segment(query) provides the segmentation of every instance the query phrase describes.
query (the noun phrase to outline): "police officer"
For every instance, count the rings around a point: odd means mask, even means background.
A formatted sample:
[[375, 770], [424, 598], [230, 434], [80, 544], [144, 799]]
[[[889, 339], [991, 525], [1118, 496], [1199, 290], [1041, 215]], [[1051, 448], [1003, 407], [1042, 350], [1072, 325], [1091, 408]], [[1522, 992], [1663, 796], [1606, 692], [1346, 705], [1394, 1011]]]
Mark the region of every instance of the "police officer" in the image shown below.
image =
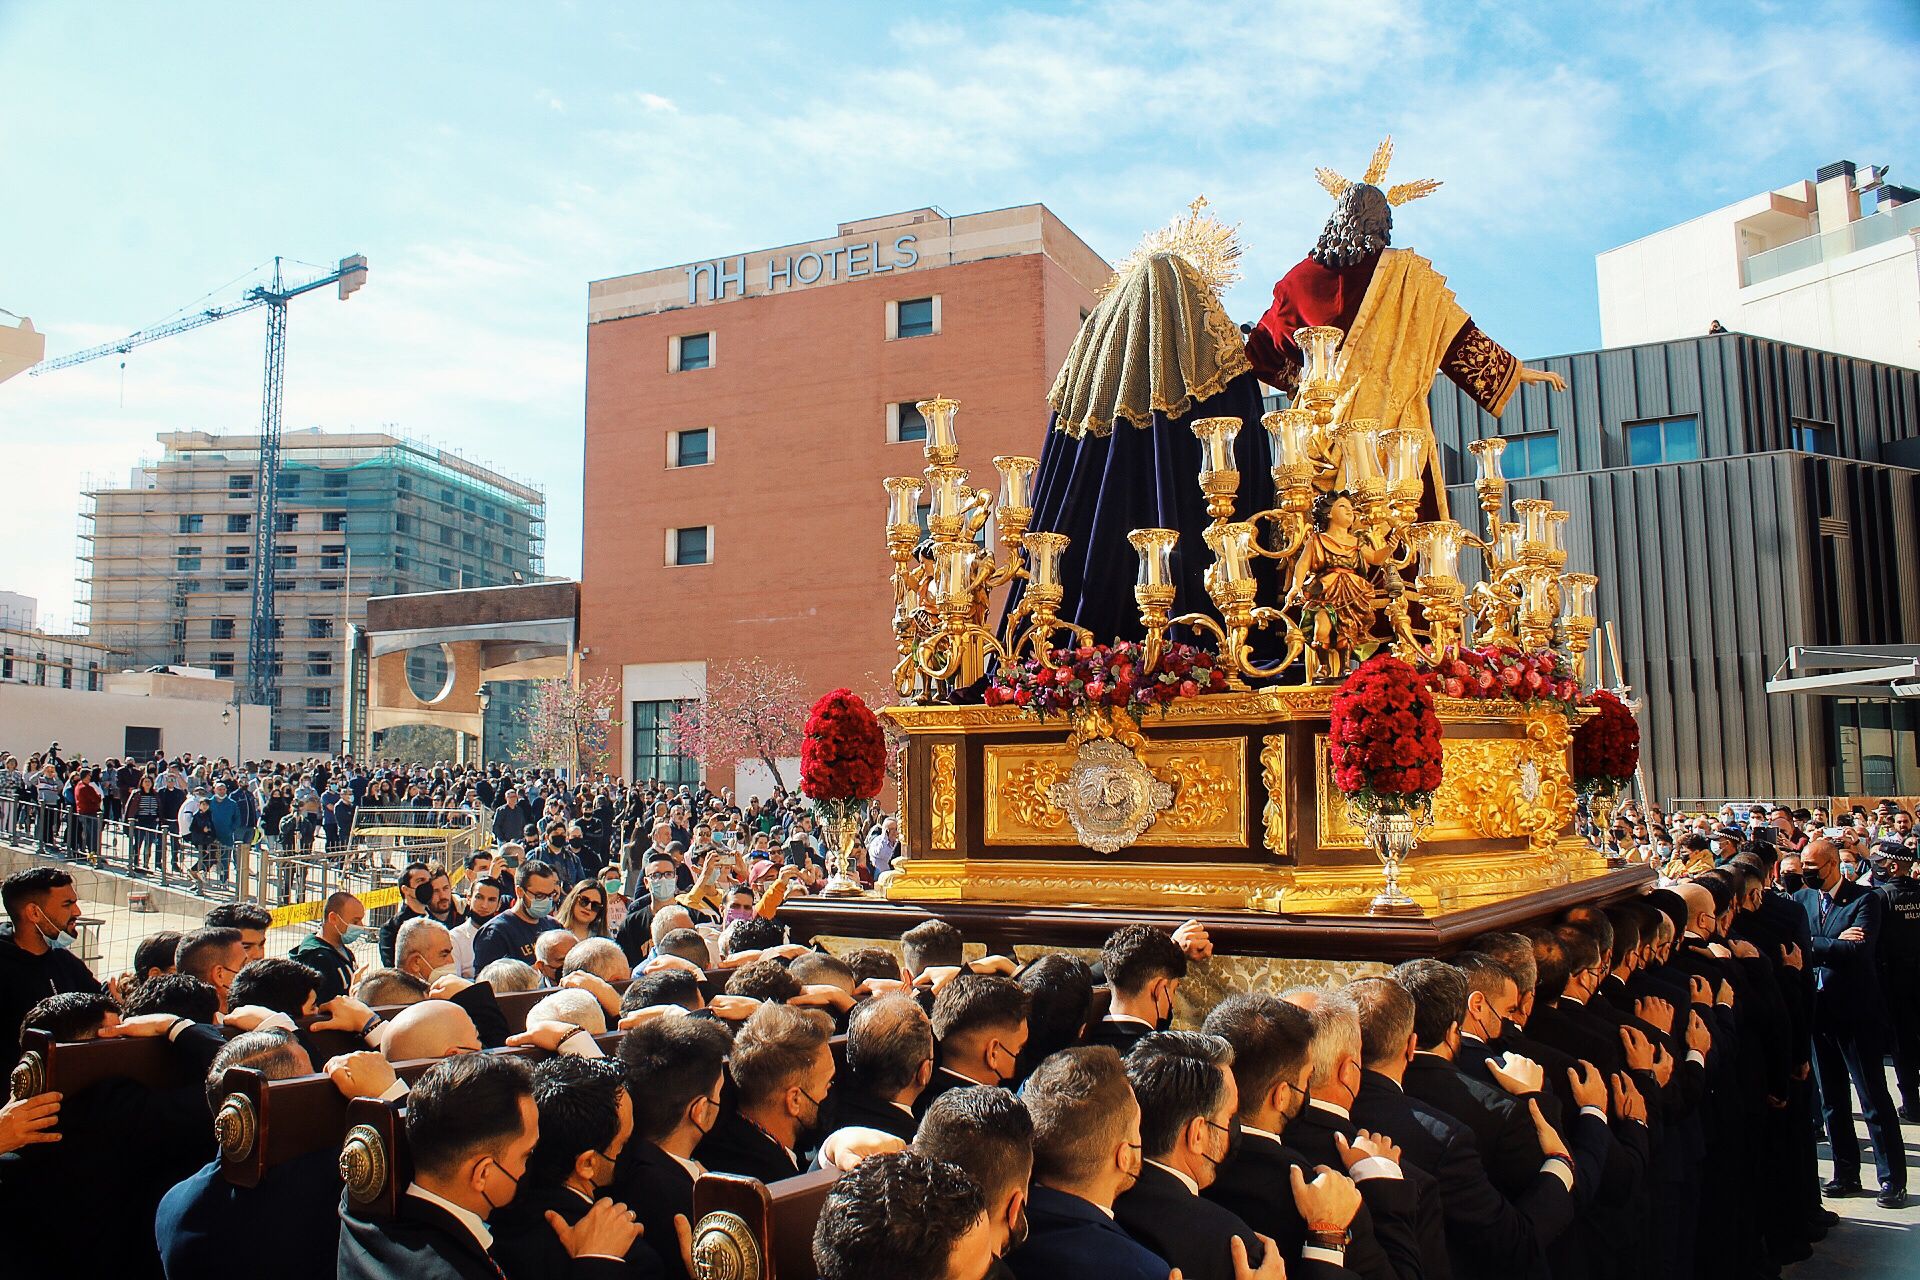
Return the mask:
[[1913, 853], [1895, 840], [1887, 840], [1876, 848], [1873, 863], [1874, 889], [1883, 899], [1883, 932], [1876, 951], [1881, 983], [1891, 1023], [1896, 1078], [1901, 1098], [1900, 1119], [1920, 1123], [1920, 881], [1913, 878]]

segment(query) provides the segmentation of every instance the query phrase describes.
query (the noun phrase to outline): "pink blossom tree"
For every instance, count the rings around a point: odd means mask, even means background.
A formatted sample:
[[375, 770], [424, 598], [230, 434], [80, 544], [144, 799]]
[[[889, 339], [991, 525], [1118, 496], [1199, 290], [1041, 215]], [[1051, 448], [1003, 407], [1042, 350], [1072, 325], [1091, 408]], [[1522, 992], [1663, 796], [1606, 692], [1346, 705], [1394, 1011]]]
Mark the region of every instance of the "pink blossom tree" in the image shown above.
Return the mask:
[[621, 723], [613, 714], [621, 690], [619, 683], [610, 673], [579, 683], [564, 677], [534, 681], [533, 697], [518, 715], [526, 734], [526, 753], [535, 765], [548, 768], [567, 767], [576, 777], [583, 767], [593, 773], [605, 772], [612, 760], [615, 728]]
[[811, 700], [796, 669], [757, 657], [710, 665], [703, 699], [685, 704], [670, 717], [670, 729], [676, 750], [712, 769], [732, 766], [744, 759], [755, 759], [764, 765], [776, 783], [780, 781], [779, 757], [797, 755]]

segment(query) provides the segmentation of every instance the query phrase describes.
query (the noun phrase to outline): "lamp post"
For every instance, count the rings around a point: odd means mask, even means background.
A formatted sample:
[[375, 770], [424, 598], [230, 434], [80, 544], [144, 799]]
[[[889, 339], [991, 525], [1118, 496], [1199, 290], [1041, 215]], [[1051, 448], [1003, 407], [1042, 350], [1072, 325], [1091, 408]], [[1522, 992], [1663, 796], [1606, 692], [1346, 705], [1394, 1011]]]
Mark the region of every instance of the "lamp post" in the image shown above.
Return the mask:
[[491, 698], [484, 681], [478, 688], [477, 700], [480, 715], [476, 746], [477, 762], [483, 770], [485, 765], [486, 718]]

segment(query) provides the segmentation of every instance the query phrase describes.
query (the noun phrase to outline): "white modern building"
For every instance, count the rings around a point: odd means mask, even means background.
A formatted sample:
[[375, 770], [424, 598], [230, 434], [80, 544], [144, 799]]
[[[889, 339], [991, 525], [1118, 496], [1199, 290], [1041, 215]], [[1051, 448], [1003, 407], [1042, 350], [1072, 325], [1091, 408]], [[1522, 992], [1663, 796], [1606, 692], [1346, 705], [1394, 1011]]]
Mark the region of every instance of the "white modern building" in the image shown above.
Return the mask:
[[1920, 368], [1920, 192], [1887, 181], [1887, 166], [1862, 167], [1843, 161], [1821, 167], [1815, 179], [1764, 192], [1598, 255], [1597, 268], [1603, 346], [1614, 349], [1708, 334], [1716, 322], [1724, 329], [1909, 368]]
[[235, 700], [235, 683], [204, 670], [183, 667], [157, 671], [108, 673], [91, 685], [0, 682], [0, 748], [25, 760], [28, 754], [58, 741], [63, 756], [98, 762], [127, 755], [143, 760], [160, 750], [173, 757], [185, 752], [237, 760], [270, 758], [270, 708]]

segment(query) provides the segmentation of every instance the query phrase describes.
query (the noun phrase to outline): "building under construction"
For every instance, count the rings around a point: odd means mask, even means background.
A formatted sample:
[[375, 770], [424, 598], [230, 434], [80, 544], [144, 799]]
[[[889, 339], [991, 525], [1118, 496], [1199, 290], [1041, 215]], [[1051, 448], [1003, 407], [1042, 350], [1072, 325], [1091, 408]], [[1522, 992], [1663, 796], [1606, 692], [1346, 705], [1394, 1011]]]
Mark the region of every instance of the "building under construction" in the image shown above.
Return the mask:
[[[543, 574], [545, 501], [542, 491], [442, 450], [381, 432], [326, 433], [317, 428], [286, 434], [281, 442], [278, 511], [274, 533], [275, 691], [272, 748], [312, 754], [340, 749], [342, 645], [370, 596], [536, 581]], [[81, 496], [79, 605], [90, 639], [127, 655], [126, 665], [186, 664], [245, 679], [249, 642], [259, 435], [161, 433], [162, 457], [136, 466], [126, 486], [91, 487]], [[422, 652], [409, 659], [410, 682], [429, 690], [445, 680], [436, 655]]]

